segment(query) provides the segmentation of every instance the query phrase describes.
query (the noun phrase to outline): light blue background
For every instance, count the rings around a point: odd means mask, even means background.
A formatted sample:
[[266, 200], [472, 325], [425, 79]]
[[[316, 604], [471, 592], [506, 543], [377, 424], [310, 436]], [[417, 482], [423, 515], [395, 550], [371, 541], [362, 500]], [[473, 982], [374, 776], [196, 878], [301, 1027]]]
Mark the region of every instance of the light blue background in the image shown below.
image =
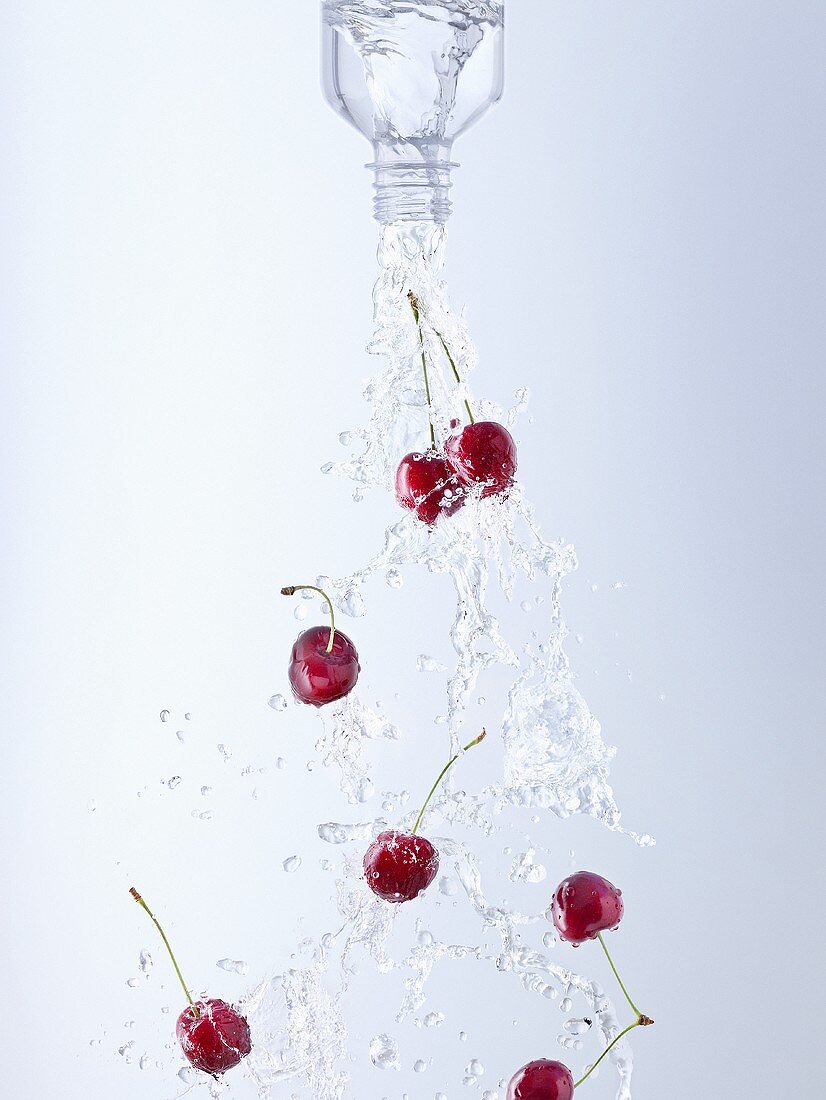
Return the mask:
[[[247, 982], [213, 968], [220, 956], [248, 959], [252, 976], [280, 963], [298, 935], [323, 931], [332, 879], [313, 869], [325, 846], [311, 840], [318, 820], [351, 818], [330, 776], [305, 771], [316, 729], [309, 717], [268, 711], [297, 624], [273, 594], [281, 584], [356, 568], [395, 514], [389, 500], [353, 505], [344, 486], [318, 473], [339, 448], [336, 433], [361, 421], [375, 243], [364, 163], [370, 150], [321, 103], [316, 4], [177, 2], [4, 3], [0, 12], [2, 379], [3, 651], [0, 682], [5, 738], [2, 783], [5, 1092], [20, 1097], [172, 1097], [175, 1071], [128, 1067], [116, 1049], [130, 1038], [156, 1058], [170, 1028], [158, 1005], [179, 1001], [157, 945], [124, 891], [133, 880], [166, 916], [191, 982], [237, 996]], [[454, 302], [465, 303], [482, 359], [474, 390], [506, 403], [518, 385], [532, 388], [531, 420], [519, 426], [521, 472], [548, 534], [574, 540], [582, 562], [564, 597], [582, 689], [619, 751], [613, 781], [628, 824], [656, 834], [659, 847], [647, 853], [585, 821], [550, 824], [544, 843], [621, 881], [629, 908], [616, 955], [656, 1027], [636, 1040], [638, 1100], [821, 1095], [823, 858], [824, 134], [826, 7], [820, 2], [511, 2], [508, 6], [508, 81], [504, 103], [459, 145], [448, 270]], [[426, 1076], [409, 1071], [419, 1037], [404, 1028], [405, 1075], [361, 1076], [358, 1099], [467, 1095], [460, 1069], [473, 1056], [486, 1062], [485, 1088], [539, 1053], [558, 1057], [556, 1010], [496, 977], [473, 975]], [[446, 588], [412, 574], [401, 593], [378, 592], [358, 637], [371, 659], [365, 688], [411, 731], [422, 719], [413, 656], [446, 647]], [[423, 787], [443, 746], [429, 718], [420, 738], [376, 753], [388, 786]], [[143, 945], [157, 960], [151, 982], [128, 989]], [[194, 821], [202, 782], [216, 786], [214, 822]], [[400, 650], [386, 643], [387, 619], [408, 619]], [[193, 712], [186, 746], [173, 739], [185, 709]], [[303, 871], [285, 877], [280, 861], [301, 851]], [[249, 762], [269, 769], [258, 781], [239, 775]], [[605, 1074], [588, 1095], [613, 1096]], [[232, 763], [222, 765], [216, 743], [232, 746]], [[458, 992], [450, 972], [433, 991]], [[466, 782], [484, 781], [478, 758]], [[184, 776], [174, 795], [160, 780]]]

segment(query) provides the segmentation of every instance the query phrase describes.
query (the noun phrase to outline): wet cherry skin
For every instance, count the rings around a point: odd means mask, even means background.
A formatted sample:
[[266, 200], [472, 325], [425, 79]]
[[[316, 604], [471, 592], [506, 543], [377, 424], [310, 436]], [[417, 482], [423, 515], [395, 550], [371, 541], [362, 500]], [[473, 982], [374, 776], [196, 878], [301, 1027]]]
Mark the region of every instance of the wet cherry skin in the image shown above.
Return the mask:
[[623, 915], [623, 904], [620, 890], [604, 878], [592, 872], [580, 871], [561, 881], [554, 894], [552, 904], [553, 922], [561, 938], [577, 946], [590, 939], [595, 939], [600, 932], [615, 929], [619, 924]]
[[427, 839], [418, 835], [401, 833], [392, 830], [380, 833], [365, 854], [363, 863], [366, 882], [372, 891], [385, 901], [399, 903], [415, 899], [432, 883], [439, 869], [439, 856], [437, 851]]
[[574, 1083], [571, 1073], [565, 1065], [557, 1061], [541, 1059], [529, 1063], [517, 1072], [509, 1083], [506, 1100], [572, 1100], [574, 1093]]
[[212, 1075], [219, 1075], [234, 1067], [250, 1052], [252, 1047], [249, 1026], [245, 1017], [230, 1005], [219, 999], [199, 1000], [184, 1010], [177, 1019], [176, 1033], [186, 1058], [196, 1068]]
[[483, 485], [482, 497], [497, 495], [506, 491], [512, 483], [517, 467], [517, 455], [516, 446], [512, 436], [504, 426], [492, 421], [478, 421], [446, 439], [445, 448], [447, 460], [458, 478], [467, 486]]
[[442, 515], [452, 515], [463, 505], [465, 498], [465, 488], [445, 458], [433, 449], [424, 453], [413, 452], [404, 457], [397, 468], [395, 488], [397, 501], [403, 507], [414, 512], [418, 519], [430, 526]]
[[293, 645], [288, 670], [288, 677], [294, 695], [299, 701], [319, 707], [344, 697], [352, 690], [358, 679], [360, 668], [357, 650], [348, 636], [336, 628], [331, 652], [327, 652], [330, 635], [330, 626], [321, 625], [309, 629], [300, 634]]

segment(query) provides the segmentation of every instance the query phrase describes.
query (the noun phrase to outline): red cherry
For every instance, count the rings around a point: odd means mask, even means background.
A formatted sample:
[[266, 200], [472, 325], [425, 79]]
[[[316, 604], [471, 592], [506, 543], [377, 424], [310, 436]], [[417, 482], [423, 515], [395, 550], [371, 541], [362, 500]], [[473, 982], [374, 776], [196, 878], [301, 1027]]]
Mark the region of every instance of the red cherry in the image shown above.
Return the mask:
[[431, 884], [439, 869], [439, 855], [433, 845], [424, 837], [392, 831], [380, 833], [364, 856], [363, 866], [367, 883], [371, 890], [385, 901], [399, 903], [415, 899]]
[[[364, 856], [363, 865], [366, 880], [371, 890], [384, 900], [395, 903], [412, 900], [420, 895], [432, 882], [439, 868], [439, 854], [430, 842], [417, 834], [428, 805], [445, 775], [459, 757], [458, 751], [444, 766], [430, 790], [418, 814], [412, 833], [407, 834], [392, 830], [379, 834]], [[486, 736], [484, 728], [479, 735], [462, 749], [464, 753], [482, 742]]]
[[452, 515], [463, 505], [465, 498], [465, 489], [446, 459], [435, 451], [431, 450], [425, 453], [410, 453], [401, 460], [396, 472], [396, 499], [401, 506], [414, 512], [418, 519], [430, 526], [442, 515]]
[[461, 432], [448, 437], [445, 446], [447, 460], [459, 479], [468, 486], [483, 485], [482, 497], [504, 493], [512, 483], [517, 466], [516, 445], [511, 435], [505, 427], [495, 422], [487, 421], [478, 421], [465, 426]]
[[506, 1100], [571, 1100], [574, 1094], [574, 1082], [571, 1074], [567, 1067], [558, 1061], [540, 1059], [531, 1062], [520, 1069], [511, 1080], [508, 1087]]
[[197, 1069], [216, 1076], [236, 1066], [251, 1050], [252, 1046], [248, 1022], [237, 1010], [222, 1000], [209, 999], [193, 1002], [170, 944], [162, 927], [138, 891], [132, 886], [128, 892], [147, 914], [160, 934], [189, 1005], [181, 1012], [176, 1025], [176, 1033], [186, 1058]]
[[357, 650], [349, 637], [339, 630], [335, 630], [332, 649], [328, 651], [331, 628], [323, 625], [311, 628], [301, 633], [293, 645], [288, 670], [288, 676], [294, 695], [299, 701], [319, 707], [344, 697], [353, 689], [359, 676], [360, 668]]
[[237, 1065], [251, 1050], [250, 1030], [246, 1018], [230, 1005], [219, 999], [198, 1000], [183, 1010], [177, 1020], [176, 1033], [186, 1058], [196, 1068], [212, 1075], [220, 1075]]
[[552, 904], [552, 915], [554, 924], [561, 938], [577, 946], [590, 939], [595, 939], [602, 931], [616, 929], [623, 915], [623, 906], [621, 891], [604, 878], [592, 872], [580, 871], [563, 880], [554, 893]]

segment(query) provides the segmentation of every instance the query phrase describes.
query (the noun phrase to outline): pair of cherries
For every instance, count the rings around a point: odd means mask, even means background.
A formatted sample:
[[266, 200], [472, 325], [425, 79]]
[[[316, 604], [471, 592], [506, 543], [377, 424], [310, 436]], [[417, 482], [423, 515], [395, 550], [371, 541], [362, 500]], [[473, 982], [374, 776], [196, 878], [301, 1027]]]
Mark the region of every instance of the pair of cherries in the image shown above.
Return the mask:
[[[481, 495], [485, 497], [504, 494], [513, 482], [517, 466], [517, 455], [514, 440], [505, 427], [493, 421], [475, 421], [468, 400], [464, 402], [469, 424], [460, 431], [448, 436], [442, 451], [437, 448], [432, 416], [427, 358], [419, 304], [413, 292], [407, 294], [418, 333], [425, 394], [427, 399], [431, 446], [426, 452], [414, 452], [404, 456], [397, 469], [395, 483], [396, 499], [401, 506], [412, 511], [420, 521], [431, 527], [441, 515], [451, 515], [461, 508], [472, 490], [481, 486]], [[434, 329], [458, 385], [461, 381], [454, 358], [443, 335]], [[453, 421], [452, 428], [458, 427], [458, 421]]]
[[252, 1050], [250, 1029], [246, 1018], [235, 1008], [223, 1000], [210, 998], [193, 1001], [166, 936], [159, 922], [136, 889], [132, 887], [129, 892], [133, 898], [149, 916], [160, 933], [188, 1002], [187, 1006], [179, 1015], [176, 1024], [176, 1035], [186, 1058], [194, 1067], [217, 1078], [240, 1063]]
[[507, 1100], [572, 1100], [574, 1091], [593, 1071], [618, 1041], [634, 1027], [651, 1025], [654, 1021], [640, 1013], [628, 995], [602, 937], [602, 932], [617, 929], [624, 912], [621, 891], [606, 879], [592, 872], [580, 871], [561, 881], [554, 894], [551, 908], [553, 922], [561, 938], [576, 947], [589, 940], [598, 939], [627, 1000], [636, 1017], [636, 1021], [620, 1032], [587, 1072], [575, 1083], [570, 1070], [562, 1062], [540, 1058], [522, 1067], [511, 1079], [507, 1092]]
[[470, 491], [480, 485], [483, 498], [503, 494], [512, 484], [517, 466], [516, 446], [512, 436], [504, 426], [492, 421], [474, 421], [446, 439], [443, 453], [433, 447], [424, 453], [414, 452], [405, 456], [398, 466], [395, 483], [396, 499], [401, 506], [413, 512], [419, 520], [430, 526], [442, 515], [451, 515], [464, 505]]

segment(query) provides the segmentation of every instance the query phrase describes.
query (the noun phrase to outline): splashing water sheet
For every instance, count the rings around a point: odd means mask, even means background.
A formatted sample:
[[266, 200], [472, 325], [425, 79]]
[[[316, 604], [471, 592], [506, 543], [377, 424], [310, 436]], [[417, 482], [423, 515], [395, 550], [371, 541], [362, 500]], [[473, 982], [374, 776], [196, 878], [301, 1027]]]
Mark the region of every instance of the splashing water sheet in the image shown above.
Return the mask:
[[[573, 546], [545, 539], [519, 481], [505, 495], [483, 497], [477, 489], [454, 515], [442, 515], [430, 529], [407, 511], [383, 533], [363, 566], [348, 576], [320, 576], [316, 581], [345, 617], [367, 615], [372, 583], [398, 588], [408, 570], [447, 576], [452, 586], [456, 608], [448, 634], [453, 653], [440, 725], [445, 732], [444, 759], [458, 751], [474, 721], [467, 713], [484, 673], [498, 668], [507, 678], [498, 731], [502, 750], [484, 788], [470, 792], [449, 775], [428, 809], [428, 831], [441, 856], [439, 884], [411, 906], [393, 906], [376, 898], [363, 881], [363, 849], [386, 827], [411, 829], [419, 802], [404, 795], [388, 799], [379, 818], [364, 808], [378, 787], [370, 762], [371, 741], [407, 742], [407, 732], [366, 704], [357, 692], [320, 710], [317, 755], [337, 771], [343, 796], [340, 819], [318, 822], [318, 836], [338, 858], [335, 888], [336, 930], [304, 937], [284, 972], [257, 980], [242, 1002], [253, 1033], [253, 1051], [243, 1065], [263, 1097], [356, 1098], [350, 1077], [353, 1063], [370, 1063], [377, 1080], [368, 1099], [384, 1096], [403, 1061], [424, 1074], [430, 1063], [413, 1057], [398, 1035], [406, 1020], [436, 1035], [445, 1018], [427, 998], [427, 982], [435, 968], [484, 967], [498, 982], [519, 984], [532, 999], [524, 1012], [545, 1013], [552, 1002], [561, 1009], [558, 1044], [592, 1062], [621, 1030], [613, 1005], [599, 984], [559, 964], [551, 953], [555, 939], [546, 908], [528, 913], [500, 899], [510, 884], [541, 884], [547, 873], [542, 857], [554, 819], [587, 814], [611, 831], [624, 832], [609, 779], [612, 750], [574, 680], [564, 646], [567, 634], [560, 604], [563, 580], [577, 567]], [[430, 419], [438, 446], [471, 408], [476, 418], [514, 426], [529, 400], [523, 389], [507, 411], [469, 389], [478, 358], [462, 317], [452, 312], [441, 276], [447, 229], [435, 220], [382, 225], [378, 254], [380, 270], [373, 294], [375, 330], [369, 348], [379, 365], [363, 392], [369, 410], [365, 425], [341, 432], [347, 455], [324, 466], [326, 473], [348, 480], [357, 501], [368, 491], [394, 494], [396, 468], [403, 454], [427, 449]], [[397, 117], [399, 96], [416, 111], [415, 128], [422, 139], [439, 140], [456, 97], [458, 76], [502, 18], [501, 4], [465, 1], [400, 4], [395, 0], [326, 0], [323, 18], [359, 53], [374, 102], [387, 102], [386, 120]], [[531, 644], [507, 635], [492, 609], [498, 599], [512, 600], [520, 581], [541, 586], [543, 627]], [[500, 847], [509, 815], [522, 821], [528, 809], [535, 832], [510, 858], [510, 872], [486, 882], [480, 855], [485, 845]], [[490, 1100], [504, 1100], [506, 1078], [517, 1068], [460, 1050], [465, 1082]], [[362, 980], [395, 999], [383, 1026], [362, 1034], [356, 985]], [[411, 43], [444, 63], [434, 65], [431, 85], [411, 87], [398, 77]], [[631, 1047], [625, 1039], [612, 1049], [617, 1100], [631, 1100]], [[438, 935], [429, 929], [430, 907], [448, 897], [462, 936]], [[217, 966], [239, 974], [262, 972], [261, 964], [224, 958]], [[437, 659], [410, 651], [422, 674], [446, 671]], [[430, 1071], [425, 1095], [448, 1096], [437, 1072]], [[429, 407], [422, 370], [422, 349], [428, 367]], [[288, 706], [278, 694], [268, 701], [277, 712]], [[204, 1081], [216, 1094], [232, 1084]], [[291, 855], [283, 865], [288, 873], [300, 866]], [[653, 843], [647, 835], [627, 834], [639, 844]]]

